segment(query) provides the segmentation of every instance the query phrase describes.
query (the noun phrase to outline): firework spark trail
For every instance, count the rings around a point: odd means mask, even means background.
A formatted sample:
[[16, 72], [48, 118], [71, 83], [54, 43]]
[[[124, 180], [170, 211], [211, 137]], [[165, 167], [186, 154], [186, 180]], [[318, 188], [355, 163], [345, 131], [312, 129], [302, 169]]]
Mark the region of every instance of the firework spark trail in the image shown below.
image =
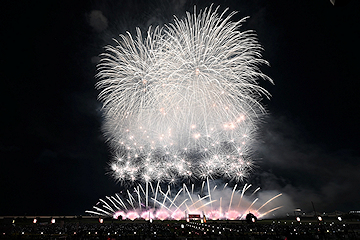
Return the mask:
[[125, 208], [125, 210], [128, 210], [126, 206], [118, 194], [115, 194], [119, 201], [120, 201], [121, 205], [121, 206]]
[[260, 190], [260, 187], [256, 188], [258, 189], [255, 189], [251, 195], [251, 196], [255, 194], [256, 192]]
[[276, 198], [280, 197], [282, 194], [281, 193], [277, 195], [270, 199], [259, 208], [258, 207], [257, 211], [260, 211], [263, 207]]
[[[251, 187], [251, 184], [247, 185], [249, 184], [245, 184], [241, 193], [241, 196], [238, 204], [238, 208], [241, 204], [241, 201], [245, 192]], [[257, 191], [261, 188], [257, 188], [253, 193], [252, 195]]]
[[[207, 185], [209, 198], [210, 202], [212, 201], [211, 197], [211, 193], [210, 186], [209, 178], [207, 178]], [[212, 208], [212, 205], [211, 206]]]
[[169, 200], [171, 201], [171, 205], [169, 207], [170, 209], [172, 205], [176, 206], [174, 202], [175, 202], [180, 193], [182, 192], [183, 188], [181, 188], [175, 196], [173, 200]]
[[100, 90], [99, 99], [103, 102], [104, 120], [104, 133], [115, 154], [114, 160], [110, 164], [113, 177], [119, 181], [141, 181], [148, 182], [165, 180], [171, 182], [184, 178], [228, 178], [238, 181], [246, 177], [253, 163], [249, 160], [252, 138], [259, 116], [265, 112], [260, 102], [261, 98], [271, 95], [257, 83], [259, 79], [273, 81], [260, 71], [259, 66], [268, 64], [261, 56], [262, 49], [253, 31], [239, 31], [246, 18], [235, 22], [230, 20], [236, 12], [227, 13], [227, 9], [221, 13], [211, 7], [197, 13], [194, 7], [194, 14], [188, 13], [184, 19], [175, 18], [173, 22], [163, 27], [150, 28], [144, 36], [138, 28], [135, 38], [129, 33], [121, 35], [115, 46], [108, 46], [98, 66], [98, 82], [96, 86]]
[[283, 207], [281, 206], [277, 207], [276, 207], [264, 213], [259, 215], [259, 217], [261, 217], [269, 213], [277, 210]]
[[259, 199], [258, 198], [254, 199], [254, 200], [248, 208], [248, 210], [247, 208], [245, 212], [248, 212], [257, 201]]
[[188, 193], [188, 195], [192, 203], [194, 202], [192, 197], [185, 183], [183, 184], [183, 188], [185, 188], [187, 193]]
[[189, 199], [185, 199], [175, 210], [174, 212], [175, 214], [184, 203], [185, 205], [185, 202]]
[[236, 184], [233, 189], [231, 196], [230, 202], [229, 206], [228, 211], [230, 211], [233, 198], [235, 191], [237, 187], [237, 184]]

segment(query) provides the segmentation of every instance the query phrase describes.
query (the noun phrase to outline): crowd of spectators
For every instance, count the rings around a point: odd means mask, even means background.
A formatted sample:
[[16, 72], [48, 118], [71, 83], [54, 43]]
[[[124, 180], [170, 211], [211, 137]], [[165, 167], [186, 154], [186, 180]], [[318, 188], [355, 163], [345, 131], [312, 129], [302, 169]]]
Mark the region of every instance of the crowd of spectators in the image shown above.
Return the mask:
[[105, 222], [75, 220], [69, 221], [61, 220], [57, 220], [56, 223], [38, 221], [37, 223], [26, 221], [14, 220], [10, 222], [2, 222], [0, 226], [1, 233], [0, 239], [102, 239], [106, 240], [125, 239], [197, 239], [262, 239], [266, 240], [275, 239], [360, 239], [360, 223], [330, 222], [281, 222], [276, 220], [264, 222], [260, 221], [259, 222], [249, 223], [245, 221], [208, 221], [206, 224], [199, 221], [157, 221], [151, 222], [142, 220], [128, 221], [103, 221]]
[[331, 223], [317, 222], [304, 223], [294, 222], [280, 222], [274, 221], [270, 223], [263, 224], [259, 223], [247, 224], [241, 224], [237, 223], [235, 224], [231, 222], [223, 223], [190, 223], [185, 225], [196, 230], [199, 236], [214, 235], [223, 236], [222, 239], [325, 239], [329, 240], [336, 239], [360, 239], [360, 224], [350, 224], [330, 222]]
[[101, 223], [84, 223], [78, 222], [51, 224], [9, 224], [1, 226], [1, 234], [0, 239], [104, 239], [108, 240], [117, 239], [170, 239], [176, 237], [175, 232], [170, 230], [174, 228], [173, 226], [162, 224], [152, 223], [151, 225], [149, 222], [141, 223], [135, 221], [130, 223], [122, 222], [99, 224]]

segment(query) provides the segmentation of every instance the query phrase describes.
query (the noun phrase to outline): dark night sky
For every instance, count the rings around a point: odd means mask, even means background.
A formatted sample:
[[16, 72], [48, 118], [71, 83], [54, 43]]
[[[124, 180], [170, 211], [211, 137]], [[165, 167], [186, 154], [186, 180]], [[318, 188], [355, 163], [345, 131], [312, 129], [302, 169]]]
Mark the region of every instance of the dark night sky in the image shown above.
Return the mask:
[[[106, 173], [106, 165], [112, 155], [101, 134], [101, 105], [97, 100], [98, 92], [94, 89], [96, 68], [94, 61], [113, 37], [128, 30], [133, 32], [136, 26], [146, 29], [150, 24], [155, 25], [169, 22], [173, 13], [181, 17], [186, 10], [191, 11], [195, 3], [200, 9], [209, 5], [208, 1], [182, 0], [153, 1], [137, 0], [113, 1], [51, 1], [39, 3], [32, 1], [12, 1], [6, 4], [1, 17], [2, 33], [1, 43], [2, 115], [1, 121], [0, 156], [0, 215], [81, 215], [104, 196], [113, 194], [121, 188]], [[264, 101], [269, 113], [260, 128], [254, 156], [258, 166], [248, 181], [261, 187], [265, 190], [274, 190], [285, 193], [291, 201], [289, 205], [299, 207], [306, 211], [312, 211], [311, 200], [315, 203], [319, 211], [340, 211], [360, 210], [360, 128], [359, 119], [360, 89], [358, 67], [360, 60], [360, 1], [353, 0], [343, 7], [335, 7], [327, 0], [279, 0], [275, 1], [263, 0], [227, 0], [215, 1], [215, 5], [239, 12], [234, 19], [250, 16], [243, 29], [255, 29], [265, 50], [264, 57], [272, 65], [261, 69], [274, 80], [275, 86], [264, 82], [260, 83], [271, 92], [273, 99]], [[103, 18], [92, 18], [95, 10], [101, 11]]]

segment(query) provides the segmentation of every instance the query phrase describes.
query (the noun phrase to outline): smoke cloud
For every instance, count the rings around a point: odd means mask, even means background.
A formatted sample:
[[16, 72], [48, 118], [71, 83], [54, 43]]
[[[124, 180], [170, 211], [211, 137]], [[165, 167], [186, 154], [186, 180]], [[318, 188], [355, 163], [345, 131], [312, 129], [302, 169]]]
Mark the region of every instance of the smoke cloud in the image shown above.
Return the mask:
[[263, 127], [260, 134], [260, 141], [256, 145], [256, 150], [260, 157], [259, 168], [250, 181], [257, 183], [263, 187], [263, 189], [278, 190], [287, 195], [294, 206], [309, 212], [313, 210], [310, 202], [314, 202], [317, 211], [328, 211], [332, 212], [336, 210], [345, 211], [355, 209], [360, 198], [356, 190], [357, 184], [360, 180], [360, 173], [359, 157], [352, 151], [345, 149], [330, 149], [325, 145], [320, 145], [306, 138], [308, 134], [303, 129], [300, 133], [301, 126], [294, 125], [290, 120], [283, 117], [271, 117]]
[[89, 24], [95, 31], [100, 32], [104, 31], [108, 26], [108, 22], [107, 18], [103, 15], [102, 11], [96, 10], [92, 10], [88, 16], [88, 20]]

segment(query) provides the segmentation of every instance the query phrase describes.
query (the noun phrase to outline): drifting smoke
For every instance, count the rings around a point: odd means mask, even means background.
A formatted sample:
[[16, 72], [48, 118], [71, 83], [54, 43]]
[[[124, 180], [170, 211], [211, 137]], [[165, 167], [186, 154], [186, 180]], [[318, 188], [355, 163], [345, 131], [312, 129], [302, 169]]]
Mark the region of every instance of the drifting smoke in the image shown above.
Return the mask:
[[108, 21], [101, 11], [97, 10], [92, 10], [88, 16], [88, 20], [89, 24], [95, 31], [100, 32], [104, 31], [108, 26]]
[[358, 205], [358, 192], [354, 190], [360, 180], [360, 173], [359, 158], [355, 152], [342, 148], [336, 151], [336, 146], [332, 146], [330, 150], [323, 145], [316, 144], [306, 130], [302, 128], [300, 124], [295, 124], [292, 120], [282, 116], [272, 116], [267, 119], [261, 134], [261, 143], [253, 144], [259, 158], [265, 160], [258, 164], [262, 171], [252, 175], [250, 180], [253, 184], [261, 186], [263, 190], [275, 189], [292, 197], [288, 204], [293, 203], [294, 207], [303, 209], [305, 211], [309, 212], [313, 211], [311, 201], [315, 204], [316, 210], [320, 212], [346, 209], [347, 210], [356, 209]]

